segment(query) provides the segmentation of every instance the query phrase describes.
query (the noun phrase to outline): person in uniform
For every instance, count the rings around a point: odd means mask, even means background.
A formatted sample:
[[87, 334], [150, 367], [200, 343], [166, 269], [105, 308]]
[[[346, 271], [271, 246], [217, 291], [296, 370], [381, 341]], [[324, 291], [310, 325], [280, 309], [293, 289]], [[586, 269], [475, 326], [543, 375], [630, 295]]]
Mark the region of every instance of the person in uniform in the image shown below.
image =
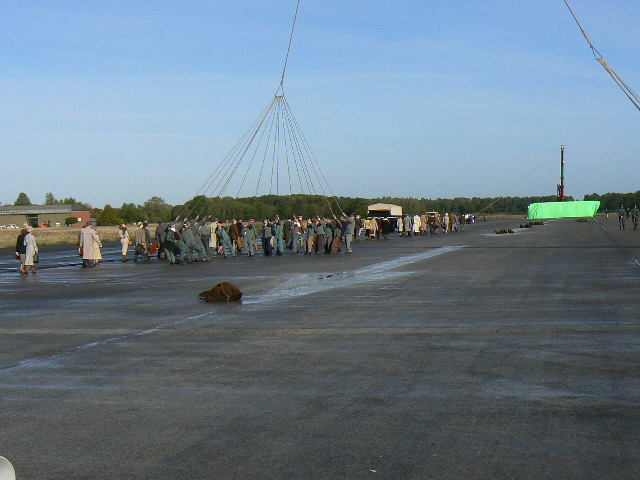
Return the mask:
[[356, 224], [355, 217], [352, 213], [346, 221], [345, 230], [345, 237], [346, 253], [352, 253], [353, 251], [351, 246], [355, 232]]
[[223, 228], [222, 224], [218, 224], [217, 235], [220, 246], [219, 247], [219, 253], [223, 255], [227, 259], [227, 252], [231, 252], [232, 256], [233, 257], [237, 256], [236, 255], [234, 250], [232, 250], [232, 245], [231, 240], [227, 231]]
[[273, 227], [272, 231], [274, 238], [274, 246], [276, 251], [276, 255], [280, 256], [284, 254], [285, 245], [284, 242], [284, 231], [280, 219], [276, 216], [275, 221], [272, 225]]
[[196, 229], [200, 238], [200, 240], [203, 246], [207, 260], [211, 261], [210, 237], [210, 233], [208, 221], [211, 217], [210, 215], [199, 220], [199, 216], [196, 220]]
[[314, 243], [316, 235], [316, 227], [314, 219], [309, 219], [306, 231], [304, 235], [305, 242], [305, 255], [312, 255], [314, 248]]
[[188, 225], [192, 233], [191, 245], [186, 245], [192, 250], [190, 251], [195, 252], [194, 259], [197, 261], [201, 261], [210, 260], [206, 253], [206, 250], [202, 241], [198, 222], [199, 216], [194, 220], [190, 221]]
[[184, 232], [185, 230], [182, 223], [177, 223], [175, 227], [176, 231], [175, 240], [175, 246], [178, 250], [177, 263], [181, 264], [185, 263], [185, 258], [190, 264], [193, 260], [192, 255], [183, 238]]
[[268, 218], [265, 218], [263, 224], [263, 234], [262, 243], [265, 256], [270, 256], [273, 251], [273, 239], [272, 228], [270, 222]]
[[174, 252], [176, 247], [176, 235], [178, 235], [178, 239], [180, 238], [176, 231], [175, 225], [169, 225], [166, 232], [165, 239], [163, 243], [163, 250], [164, 248], [166, 258], [170, 261], [170, 264], [175, 264], [180, 262], [177, 262]]
[[318, 215], [316, 226], [316, 240], [314, 250], [316, 254], [324, 253], [326, 236], [324, 223], [322, 219]]
[[155, 238], [158, 249], [157, 252], [157, 258], [160, 259], [165, 258], [165, 251], [163, 247], [163, 244], [166, 238], [168, 228], [168, 224], [162, 220], [156, 228], [155, 233]]
[[618, 210], [619, 220], [619, 229], [624, 231], [625, 227], [625, 216], [626, 212], [624, 206], [621, 205], [620, 209]]
[[302, 226], [299, 219], [294, 216], [292, 220], [292, 254], [298, 254], [299, 243], [302, 236]]
[[640, 212], [636, 205], [634, 205], [634, 206], [631, 210], [631, 217], [634, 227], [632, 229], [637, 230], [638, 224], [638, 216]]
[[330, 254], [333, 242], [334, 232], [333, 224], [331, 220], [327, 218], [323, 218], [325, 233], [326, 236], [324, 248], [325, 248], [325, 254]]
[[198, 257], [194, 256], [194, 251], [196, 251], [197, 245], [196, 245], [193, 231], [187, 219], [186, 218], [181, 229], [181, 241], [185, 244], [188, 262], [192, 263], [198, 259]]
[[285, 248], [291, 250], [293, 249], [292, 244], [292, 230], [293, 224], [292, 220], [287, 218], [283, 223], [284, 238], [285, 244]]
[[246, 252], [249, 257], [253, 257], [255, 254], [256, 248], [255, 250], [256, 235], [255, 226], [250, 222], [243, 225], [242, 235]]

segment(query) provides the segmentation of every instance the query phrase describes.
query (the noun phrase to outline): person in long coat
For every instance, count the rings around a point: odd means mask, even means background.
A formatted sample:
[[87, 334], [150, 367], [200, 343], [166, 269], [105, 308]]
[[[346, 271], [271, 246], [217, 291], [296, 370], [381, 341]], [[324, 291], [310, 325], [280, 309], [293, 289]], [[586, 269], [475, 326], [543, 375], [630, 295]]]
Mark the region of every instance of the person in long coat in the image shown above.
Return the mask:
[[29, 226], [26, 229], [26, 233], [24, 239], [24, 245], [26, 246], [25, 261], [24, 263], [25, 267], [25, 272], [27, 275], [30, 269], [34, 275], [38, 272], [35, 266], [34, 256], [38, 254], [38, 249], [37, 244], [35, 238], [32, 233], [33, 231], [33, 227]]
[[421, 221], [421, 217], [417, 214], [415, 214], [413, 218], [413, 235], [417, 237], [420, 233]]
[[98, 233], [94, 226], [92, 225], [91, 227], [94, 231], [96, 235], [93, 238], [94, 243], [93, 246], [93, 258], [94, 266], [98, 266], [99, 265], [101, 260], [102, 260], [101, 249], [102, 246], [99, 237]]
[[370, 234], [370, 239], [374, 240], [377, 239], [378, 224], [375, 217], [370, 220], [370, 230], [369, 228]]
[[94, 251], [94, 247], [96, 244], [99, 248], [102, 246], [96, 231], [92, 228], [90, 223], [88, 223], [81, 229], [80, 233], [79, 246], [83, 260], [83, 267], [93, 267]]
[[412, 220], [409, 214], [406, 214], [403, 220], [403, 224], [405, 235], [407, 237], [411, 236], [412, 227], [411, 222], [412, 224]]

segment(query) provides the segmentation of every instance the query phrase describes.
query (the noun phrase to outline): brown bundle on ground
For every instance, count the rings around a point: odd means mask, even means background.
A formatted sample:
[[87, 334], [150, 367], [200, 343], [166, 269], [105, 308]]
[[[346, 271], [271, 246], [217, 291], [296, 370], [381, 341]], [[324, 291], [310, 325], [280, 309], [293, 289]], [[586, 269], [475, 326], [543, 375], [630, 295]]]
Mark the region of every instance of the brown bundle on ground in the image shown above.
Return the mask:
[[209, 302], [231, 301], [236, 300], [240, 300], [243, 294], [237, 286], [229, 282], [223, 282], [218, 284], [211, 289], [200, 293], [199, 295], [199, 299]]

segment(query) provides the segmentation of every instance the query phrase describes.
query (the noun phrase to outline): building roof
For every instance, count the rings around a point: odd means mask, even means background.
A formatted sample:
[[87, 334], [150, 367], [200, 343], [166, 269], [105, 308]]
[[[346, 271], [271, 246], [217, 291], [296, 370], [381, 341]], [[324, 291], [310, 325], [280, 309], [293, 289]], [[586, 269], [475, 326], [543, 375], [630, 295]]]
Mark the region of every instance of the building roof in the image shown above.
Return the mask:
[[0, 205], [0, 214], [19, 214], [63, 214], [67, 213], [71, 214], [74, 211], [87, 211], [82, 205], [30, 205], [26, 206], [4, 205]]

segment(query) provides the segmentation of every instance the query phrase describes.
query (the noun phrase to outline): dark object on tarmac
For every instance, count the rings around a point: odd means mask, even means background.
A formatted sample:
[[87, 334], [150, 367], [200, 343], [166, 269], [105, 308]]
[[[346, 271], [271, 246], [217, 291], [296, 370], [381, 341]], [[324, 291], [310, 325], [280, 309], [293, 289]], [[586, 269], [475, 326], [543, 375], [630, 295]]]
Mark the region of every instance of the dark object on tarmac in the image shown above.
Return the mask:
[[497, 234], [502, 234], [513, 233], [515, 232], [511, 229], [504, 229], [500, 230], [495, 230], [493, 231]]
[[229, 301], [240, 300], [243, 294], [237, 286], [229, 282], [221, 282], [209, 290], [201, 292], [199, 295], [199, 299], [209, 302], [214, 302]]
[[537, 222], [530, 222], [526, 224], [522, 224], [521, 223], [520, 228], [531, 228], [535, 225], [544, 225], [544, 223], [539, 221]]
[[580, 218], [575, 220], [577, 222], [588, 222], [588, 219], [584, 218]]

